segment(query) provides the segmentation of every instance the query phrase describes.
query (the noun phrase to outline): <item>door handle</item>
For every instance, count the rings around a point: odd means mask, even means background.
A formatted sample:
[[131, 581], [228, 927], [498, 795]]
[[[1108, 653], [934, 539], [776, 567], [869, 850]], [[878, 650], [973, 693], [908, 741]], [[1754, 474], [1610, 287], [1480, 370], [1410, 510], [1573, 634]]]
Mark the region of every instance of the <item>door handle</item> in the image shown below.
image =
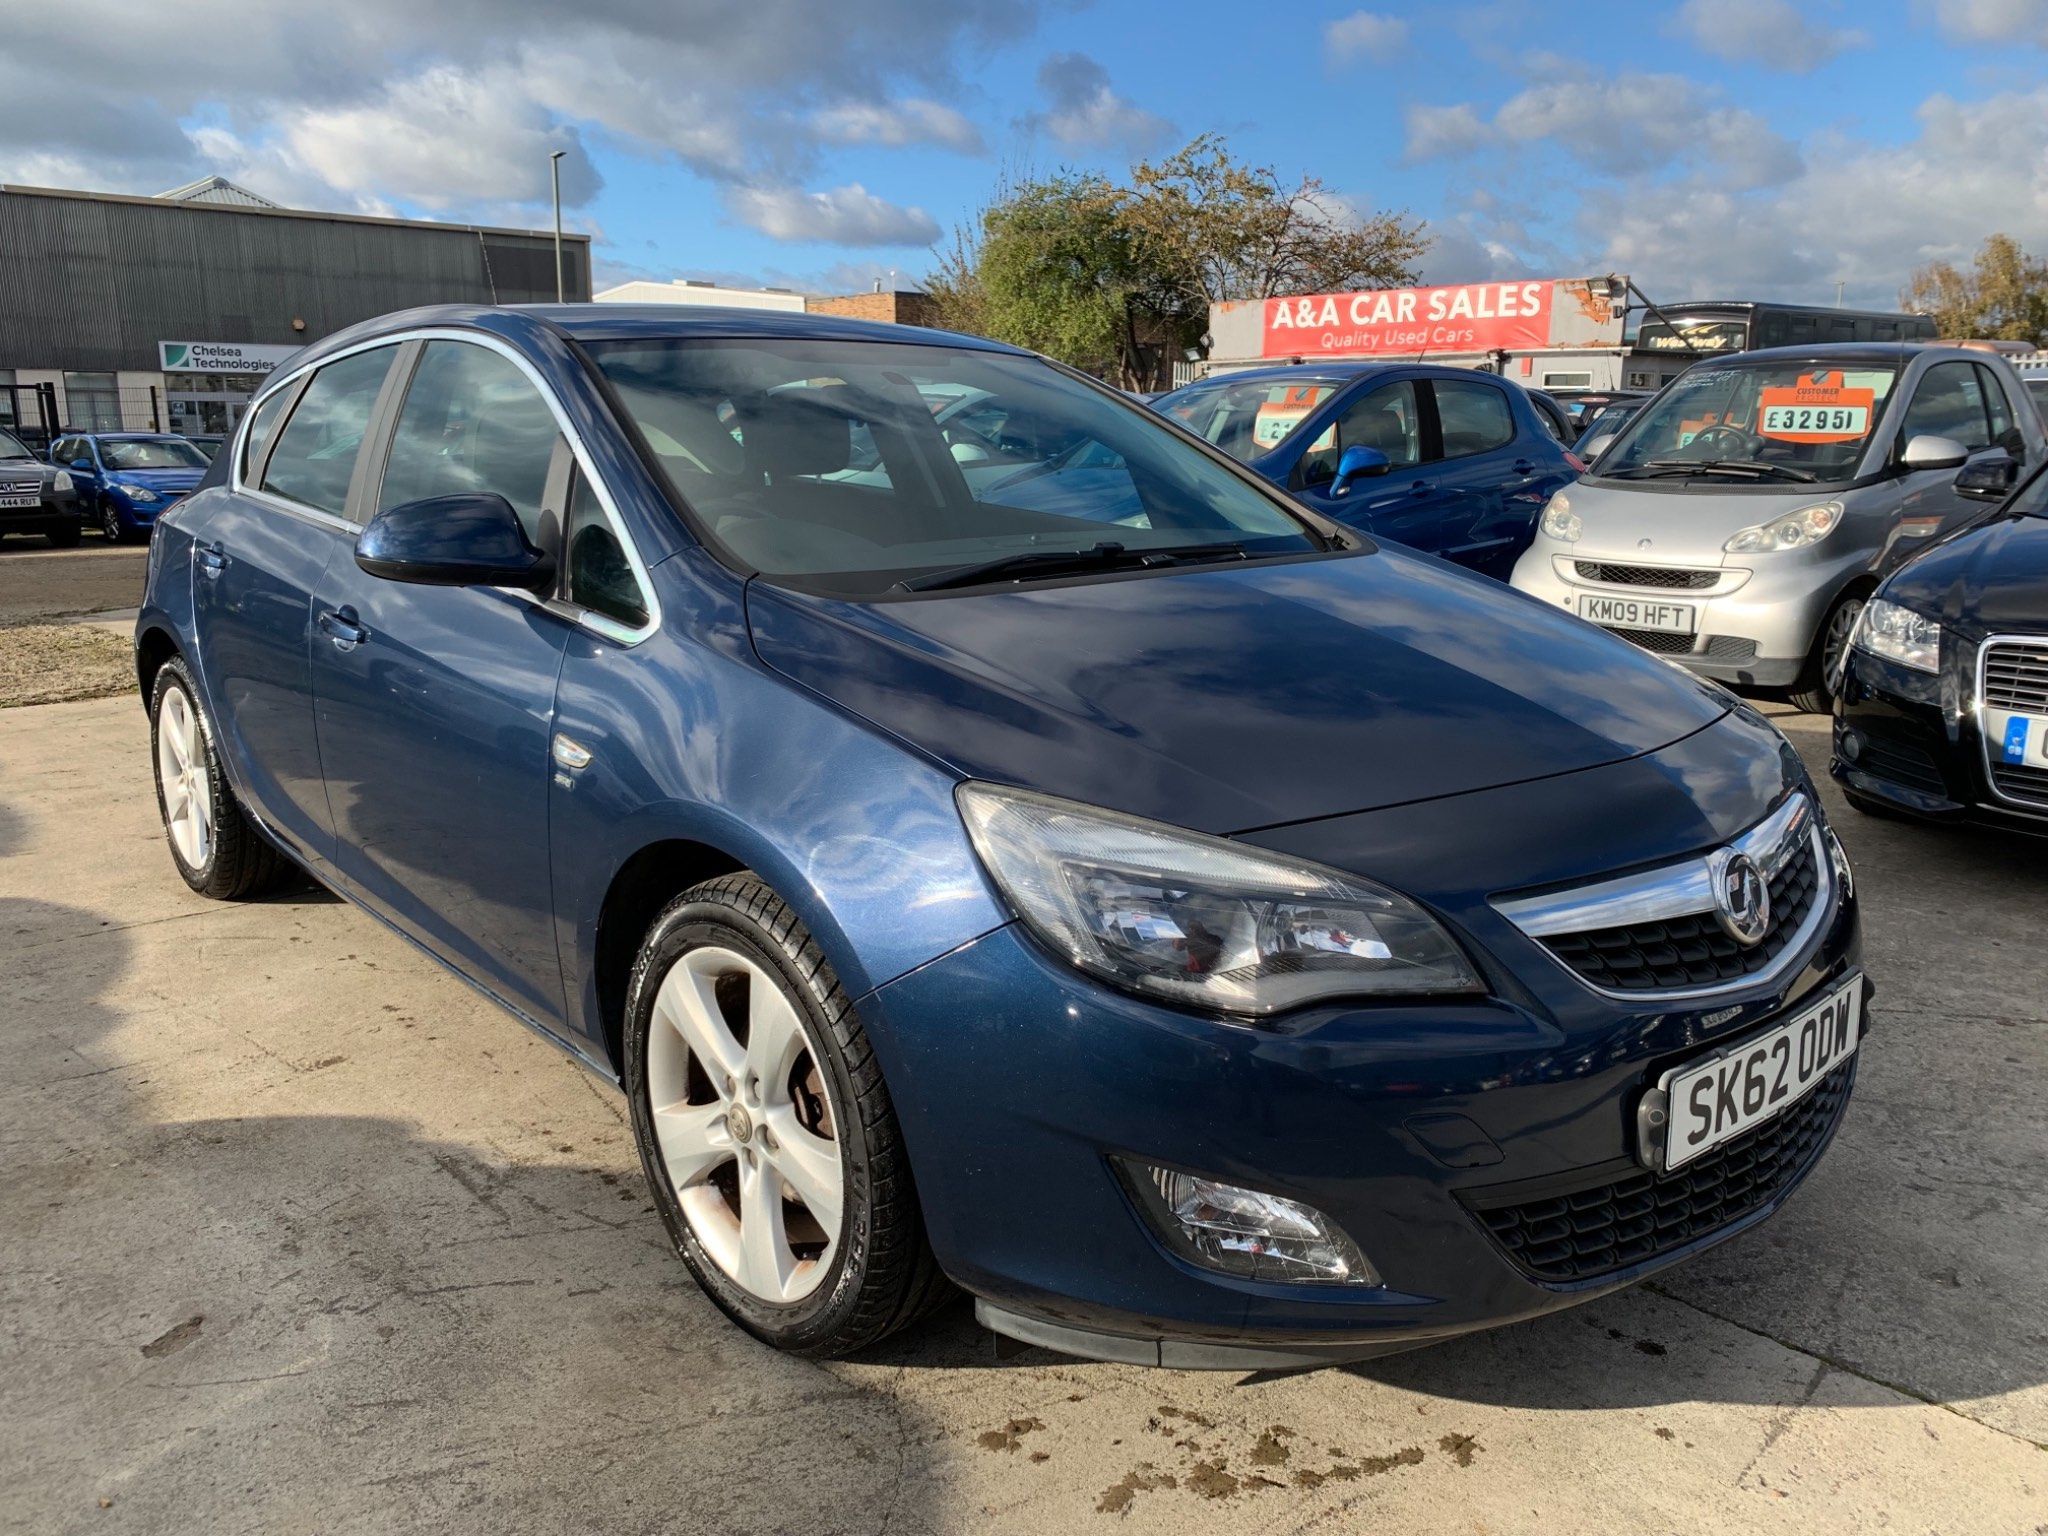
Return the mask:
[[1410, 484], [1410, 494], [1416, 495], [1427, 494], [1433, 489], [1432, 483], [1418, 479]]
[[1511, 466], [1512, 471], [1517, 474], [1524, 475], [1532, 474], [1536, 468], [1533, 462], [1527, 459], [1517, 459]]
[[221, 545], [202, 543], [194, 545], [195, 559], [203, 575], [210, 579], [217, 579], [227, 567], [229, 559]]
[[321, 630], [329, 636], [338, 651], [348, 652], [369, 638], [369, 631], [360, 622], [351, 606], [336, 610], [322, 611], [318, 620]]

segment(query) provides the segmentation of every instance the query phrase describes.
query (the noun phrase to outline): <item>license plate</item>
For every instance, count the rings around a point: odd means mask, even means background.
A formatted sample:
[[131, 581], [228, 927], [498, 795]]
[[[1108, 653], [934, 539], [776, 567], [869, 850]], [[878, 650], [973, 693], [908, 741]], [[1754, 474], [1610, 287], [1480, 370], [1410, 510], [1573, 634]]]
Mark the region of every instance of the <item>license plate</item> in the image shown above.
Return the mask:
[[2048, 717], [2018, 713], [2008, 713], [1998, 739], [2001, 760], [2004, 764], [2048, 768]]
[[38, 506], [40, 502], [40, 497], [35, 495], [26, 496], [16, 495], [0, 496], [0, 508], [29, 508]]
[[1664, 1170], [1674, 1170], [1787, 1110], [1856, 1050], [1860, 1036], [1861, 978], [1856, 976], [1823, 1000], [1756, 1039], [1702, 1063], [1673, 1069], [1659, 1085], [1667, 1097], [1668, 1117]]
[[1694, 605], [1587, 594], [1581, 594], [1578, 600], [1580, 617], [1605, 626], [1683, 634], [1692, 634], [1696, 627], [1696, 610]]

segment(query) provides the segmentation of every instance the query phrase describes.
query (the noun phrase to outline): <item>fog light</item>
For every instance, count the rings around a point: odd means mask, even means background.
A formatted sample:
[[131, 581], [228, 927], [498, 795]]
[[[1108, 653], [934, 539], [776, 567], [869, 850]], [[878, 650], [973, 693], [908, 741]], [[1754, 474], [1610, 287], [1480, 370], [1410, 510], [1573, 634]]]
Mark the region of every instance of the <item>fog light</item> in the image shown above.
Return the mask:
[[1840, 732], [1839, 749], [1845, 760], [1853, 763], [1861, 757], [1863, 743], [1859, 733], [1853, 729], [1845, 728]]
[[1324, 1214], [1300, 1202], [1168, 1169], [1135, 1164], [1127, 1169], [1130, 1181], [1155, 1229], [1177, 1254], [1203, 1267], [1259, 1281], [1379, 1286], [1383, 1281], [1350, 1238]]

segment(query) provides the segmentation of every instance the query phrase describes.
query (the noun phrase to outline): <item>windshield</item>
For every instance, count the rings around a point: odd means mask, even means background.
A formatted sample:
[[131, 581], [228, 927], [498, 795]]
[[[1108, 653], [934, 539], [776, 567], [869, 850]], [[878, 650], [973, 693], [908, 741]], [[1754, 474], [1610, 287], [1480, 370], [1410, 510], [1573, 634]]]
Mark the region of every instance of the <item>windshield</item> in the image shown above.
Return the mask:
[[1032, 358], [969, 349], [868, 342], [668, 339], [595, 343], [589, 349], [678, 495], [716, 541], [745, 564], [767, 575], [796, 577], [851, 596], [881, 593], [917, 574], [1021, 556], [1089, 555], [1109, 545], [1117, 555], [1226, 545], [1249, 555], [1299, 553], [1324, 547], [1320, 537], [1278, 502], [1173, 434], [1144, 411]]
[[1890, 367], [1843, 367], [1823, 361], [1705, 363], [1688, 371], [1628, 421], [1619, 440], [1601, 456], [1596, 472], [1604, 477], [1636, 478], [1689, 472], [1802, 481], [1837, 481], [1852, 478], [1895, 382], [1896, 370]]
[[123, 470], [206, 468], [210, 461], [191, 444], [181, 439], [156, 439], [142, 440], [100, 439], [100, 455], [108, 469]]
[[33, 456], [20, 440], [7, 431], [0, 430], [0, 459], [32, 458]]
[[1340, 386], [1339, 379], [1311, 377], [1280, 380], [1225, 381], [1188, 386], [1155, 402], [1155, 408], [1242, 462], [1269, 452], [1285, 440], [1297, 424]]

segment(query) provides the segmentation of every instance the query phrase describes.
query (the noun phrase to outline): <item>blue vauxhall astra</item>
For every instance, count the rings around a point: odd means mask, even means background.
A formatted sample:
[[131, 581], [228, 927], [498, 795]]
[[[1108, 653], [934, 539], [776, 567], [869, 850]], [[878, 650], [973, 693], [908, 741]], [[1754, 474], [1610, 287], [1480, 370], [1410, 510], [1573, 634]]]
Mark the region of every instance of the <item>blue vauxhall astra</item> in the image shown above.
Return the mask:
[[1846, 1110], [1868, 1006], [1851, 873], [1798, 758], [1769, 724], [1726, 694], [1540, 602], [1322, 517], [1180, 427], [1056, 364], [980, 339], [801, 315], [598, 307], [414, 310], [339, 333], [280, 367], [198, 489], [160, 522], [135, 641], [161, 807], [175, 867], [203, 895], [246, 898], [296, 866], [367, 910], [625, 1092], [651, 1192], [680, 1257], [718, 1307], [772, 1345], [821, 1356], [862, 1348], [965, 1288], [990, 1329], [1071, 1354], [1174, 1366], [1283, 1366], [1379, 1354], [1557, 1309], [1649, 1275], [1770, 1216], [1815, 1165]]

